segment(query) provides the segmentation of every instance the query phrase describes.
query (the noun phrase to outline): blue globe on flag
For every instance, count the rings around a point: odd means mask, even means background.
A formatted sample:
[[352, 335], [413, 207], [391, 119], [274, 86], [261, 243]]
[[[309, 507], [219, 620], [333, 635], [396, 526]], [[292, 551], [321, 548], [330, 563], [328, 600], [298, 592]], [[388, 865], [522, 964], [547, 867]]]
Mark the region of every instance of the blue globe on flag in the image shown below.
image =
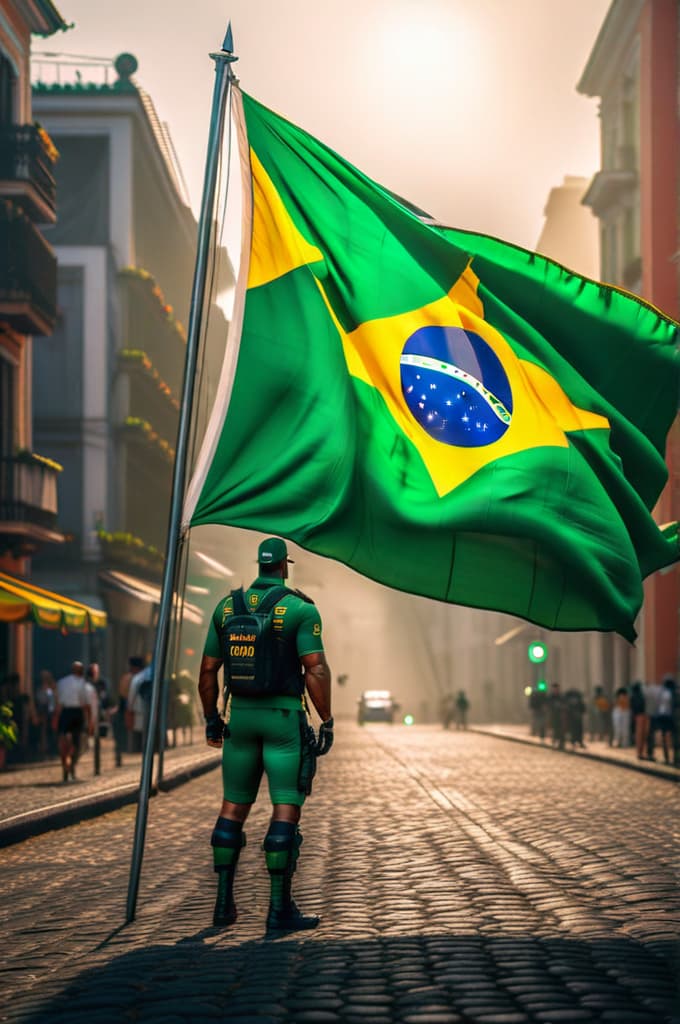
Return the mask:
[[402, 391], [409, 410], [421, 427], [434, 439], [450, 445], [462, 447], [478, 447], [494, 443], [506, 432], [511, 422], [513, 409], [512, 394], [507, 375], [497, 355], [481, 336], [458, 327], [426, 326], [417, 330], [405, 342], [400, 361]]

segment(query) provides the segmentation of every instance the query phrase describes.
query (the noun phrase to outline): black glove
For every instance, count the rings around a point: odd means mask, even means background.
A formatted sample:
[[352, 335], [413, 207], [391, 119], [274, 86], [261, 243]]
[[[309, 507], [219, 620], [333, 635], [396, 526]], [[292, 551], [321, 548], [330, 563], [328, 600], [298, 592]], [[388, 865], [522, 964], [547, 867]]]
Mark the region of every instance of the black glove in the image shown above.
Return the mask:
[[206, 717], [206, 740], [218, 743], [222, 743], [225, 726], [223, 721], [219, 714], [216, 713]]
[[333, 728], [335, 724], [332, 717], [325, 722], [322, 722], [319, 728], [319, 733], [316, 745], [316, 752], [317, 756], [322, 756], [328, 753], [333, 745], [334, 737]]

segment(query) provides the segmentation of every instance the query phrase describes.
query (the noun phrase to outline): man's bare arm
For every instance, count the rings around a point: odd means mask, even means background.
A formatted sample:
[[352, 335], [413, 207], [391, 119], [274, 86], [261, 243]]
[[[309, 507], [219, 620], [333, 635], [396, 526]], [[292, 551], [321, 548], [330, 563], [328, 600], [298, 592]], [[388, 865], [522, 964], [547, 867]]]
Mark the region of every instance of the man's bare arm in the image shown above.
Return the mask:
[[200, 667], [198, 689], [204, 712], [206, 718], [217, 714], [217, 704], [219, 692], [218, 672], [222, 665], [222, 659], [215, 658], [203, 655]]
[[322, 721], [326, 723], [331, 717], [331, 673], [323, 652], [317, 652], [300, 657], [304, 670], [304, 682], [312, 702]]

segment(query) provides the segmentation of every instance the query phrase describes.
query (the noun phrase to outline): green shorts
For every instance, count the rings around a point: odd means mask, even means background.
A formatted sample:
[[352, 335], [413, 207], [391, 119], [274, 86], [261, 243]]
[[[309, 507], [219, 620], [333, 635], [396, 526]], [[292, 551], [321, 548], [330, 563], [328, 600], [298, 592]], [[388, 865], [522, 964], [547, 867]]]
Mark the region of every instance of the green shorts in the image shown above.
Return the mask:
[[301, 759], [301, 736], [300, 717], [303, 713], [300, 697], [279, 697], [258, 699], [232, 697], [231, 714], [223, 745], [223, 758], [222, 763], [224, 799], [231, 802], [251, 804], [255, 801], [263, 771], [267, 774], [270, 798], [273, 804], [285, 803], [302, 806], [306, 796], [297, 788]]

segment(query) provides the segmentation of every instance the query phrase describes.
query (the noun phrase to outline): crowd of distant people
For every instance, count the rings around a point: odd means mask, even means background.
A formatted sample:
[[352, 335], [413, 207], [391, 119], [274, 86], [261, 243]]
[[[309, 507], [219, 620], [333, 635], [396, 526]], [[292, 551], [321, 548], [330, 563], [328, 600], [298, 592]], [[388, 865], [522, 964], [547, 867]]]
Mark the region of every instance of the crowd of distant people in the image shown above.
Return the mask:
[[[0, 684], [0, 705], [8, 709], [15, 726], [16, 740], [5, 753], [9, 764], [60, 758], [63, 782], [75, 779], [78, 760], [90, 745], [94, 748], [97, 762], [100, 738], [113, 736], [116, 764], [121, 766], [124, 753], [139, 753], [143, 748], [149, 714], [152, 680], [151, 667], [142, 656], [130, 656], [126, 671], [122, 674], [114, 697], [96, 662], [85, 665], [78, 660], [72, 663], [69, 673], [57, 680], [49, 670], [41, 669], [33, 694], [22, 691], [19, 674], [9, 673]], [[193, 724], [192, 685], [187, 673], [180, 673], [179, 679], [172, 678], [167, 726], [171, 729], [191, 730]]]
[[633, 748], [639, 760], [656, 761], [657, 750], [665, 763], [680, 767], [680, 697], [674, 677], [666, 676], [661, 682], [644, 684], [637, 681], [628, 686], [619, 686], [611, 698], [597, 685], [587, 702], [580, 690], [572, 688], [563, 691], [558, 683], [553, 683], [549, 689], [533, 688], [529, 698], [531, 734], [552, 743], [559, 750], [568, 746], [585, 749], [584, 734], [587, 728], [590, 742], [599, 741], [620, 749]]

